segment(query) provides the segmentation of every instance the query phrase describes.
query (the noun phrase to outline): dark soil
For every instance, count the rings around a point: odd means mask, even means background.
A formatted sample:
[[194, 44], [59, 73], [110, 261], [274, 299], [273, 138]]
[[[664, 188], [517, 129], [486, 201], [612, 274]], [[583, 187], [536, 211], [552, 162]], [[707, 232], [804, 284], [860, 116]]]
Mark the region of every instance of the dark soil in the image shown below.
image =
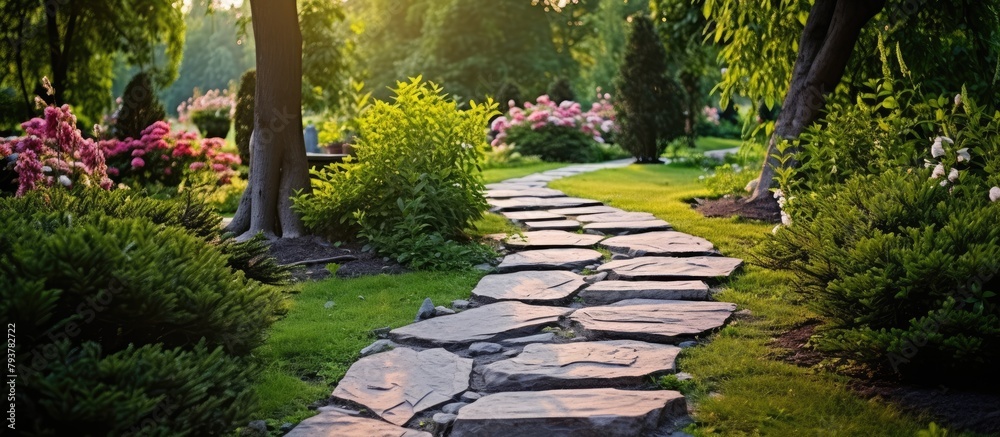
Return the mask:
[[[944, 386], [932, 387], [912, 385], [885, 377], [865, 378], [854, 375], [849, 384], [849, 388], [866, 399], [880, 398], [895, 404], [904, 411], [916, 415], [925, 415], [939, 425], [952, 431], [967, 431], [985, 435], [1000, 435], [1000, 394], [993, 391], [976, 391], [969, 388], [953, 388]], [[772, 345], [785, 350], [782, 359], [793, 364], [805, 367], [812, 367], [818, 365], [826, 357], [807, 344], [819, 324], [816, 320], [806, 324], [790, 331], [773, 340]]]
[[404, 273], [406, 269], [394, 261], [386, 259], [371, 252], [362, 251], [363, 246], [359, 243], [348, 243], [337, 246], [319, 237], [311, 236], [292, 239], [278, 239], [271, 246], [271, 254], [282, 264], [290, 264], [327, 258], [344, 256], [353, 257], [353, 260], [331, 261], [324, 261], [296, 266], [293, 272], [293, 276], [296, 281], [313, 280], [320, 280], [332, 275], [326, 267], [328, 263], [334, 262], [340, 265], [336, 272], [337, 277], [347, 278], [368, 275]]
[[706, 217], [740, 217], [746, 219], [758, 220], [770, 223], [781, 223], [780, 209], [776, 201], [770, 198], [766, 198], [751, 202], [744, 198], [723, 198], [709, 200], [701, 199], [695, 199], [695, 203], [694, 208], [699, 212]]

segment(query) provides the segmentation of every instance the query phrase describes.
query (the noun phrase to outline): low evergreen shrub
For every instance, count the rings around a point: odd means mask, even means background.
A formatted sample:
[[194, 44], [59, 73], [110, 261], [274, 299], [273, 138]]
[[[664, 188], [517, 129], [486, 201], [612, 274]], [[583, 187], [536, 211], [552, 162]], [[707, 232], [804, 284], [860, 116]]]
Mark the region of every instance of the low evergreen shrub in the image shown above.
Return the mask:
[[543, 161], [552, 162], [592, 162], [600, 160], [601, 155], [593, 138], [574, 127], [550, 125], [535, 129], [525, 125], [520, 125], [507, 129], [507, 142], [514, 145], [515, 149], [523, 155], [540, 157]]
[[155, 87], [151, 75], [146, 72], [140, 72], [135, 75], [125, 87], [120, 106], [113, 116], [114, 121], [111, 127], [113, 136], [123, 140], [127, 138], [139, 139], [143, 130], [154, 123], [166, 119], [165, 110], [157, 97]]

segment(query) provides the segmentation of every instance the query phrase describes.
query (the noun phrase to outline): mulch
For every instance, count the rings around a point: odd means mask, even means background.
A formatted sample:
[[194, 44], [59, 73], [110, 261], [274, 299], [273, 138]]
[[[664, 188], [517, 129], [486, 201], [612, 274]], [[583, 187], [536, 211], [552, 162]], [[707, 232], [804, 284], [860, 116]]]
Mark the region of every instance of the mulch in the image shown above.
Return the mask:
[[[340, 267], [336, 271], [336, 277], [347, 278], [370, 275], [403, 273], [407, 270], [398, 263], [390, 259], [379, 256], [370, 251], [364, 251], [361, 243], [349, 243], [336, 245], [320, 237], [312, 236], [292, 239], [279, 239], [272, 243], [270, 251], [280, 264], [305, 263], [295, 267], [293, 275], [296, 281], [319, 280], [330, 277], [331, 273], [326, 267], [329, 262], [336, 262]], [[343, 260], [310, 262], [334, 257], [350, 257]]]
[[769, 223], [781, 223], [780, 209], [775, 199], [768, 198], [760, 199], [756, 201], [750, 201], [745, 198], [724, 197], [717, 199], [694, 199], [694, 209], [706, 217], [738, 217], [746, 219], [763, 221]]

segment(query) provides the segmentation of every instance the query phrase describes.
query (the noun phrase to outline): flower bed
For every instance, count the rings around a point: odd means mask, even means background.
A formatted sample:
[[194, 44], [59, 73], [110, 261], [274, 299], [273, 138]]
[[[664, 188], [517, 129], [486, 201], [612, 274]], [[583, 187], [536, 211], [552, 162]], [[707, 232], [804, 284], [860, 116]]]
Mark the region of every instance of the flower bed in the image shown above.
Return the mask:
[[497, 133], [491, 144], [497, 152], [516, 152], [526, 156], [533, 155], [548, 161], [576, 162], [602, 159], [603, 155], [597, 145], [611, 142], [613, 135], [618, 131], [613, 107], [609, 101], [611, 96], [605, 93], [601, 100], [592, 104], [588, 111], [583, 111], [580, 103], [567, 101], [557, 104], [546, 95], [539, 96], [534, 104], [526, 102], [523, 109], [518, 107], [514, 101], [509, 102], [510, 108], [507, 114], [494, 120], [490, 128]]

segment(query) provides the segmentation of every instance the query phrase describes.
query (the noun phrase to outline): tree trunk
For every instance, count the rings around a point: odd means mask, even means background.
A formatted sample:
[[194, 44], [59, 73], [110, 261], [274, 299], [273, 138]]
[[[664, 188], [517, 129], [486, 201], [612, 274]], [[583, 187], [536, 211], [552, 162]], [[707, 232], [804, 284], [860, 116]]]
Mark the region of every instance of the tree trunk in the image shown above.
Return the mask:
[[799, 44], [799, 50], [789, 88], [780, 113], [775, 123], [775, 130], [770, 139], [767, 155], [751, 201], [765, 199], [769, 196], [777, 168], [795, 164], [789, 155], [796, 150], [785, 150], [783, 154], [777, 150], [778, 143], [784, 140], [794, 140], [812, 123], [817, 120], [825, 104], [825, 96], [834, 91], [841, 79], [862, 29], [884, 6], [886, 0], [817, 0], [811, 10]]
[[257, 84], [255, 92], [254, 128], [251, 138], [251, 153], [249, 181], [234, 218], [226, 230], [240, 235], [238, 239], [248, 239], [261, 232], [269, 238], [294, 238], [303, 235], [303, 226], [300, 220], [291, 210], [291, 197], [297, 190], [309, 190], [309, 183], [303, 134], [301, 109], [302, 59], [302, 41], [295, 0], [251, 0], [252, 22], [256, 42]]

